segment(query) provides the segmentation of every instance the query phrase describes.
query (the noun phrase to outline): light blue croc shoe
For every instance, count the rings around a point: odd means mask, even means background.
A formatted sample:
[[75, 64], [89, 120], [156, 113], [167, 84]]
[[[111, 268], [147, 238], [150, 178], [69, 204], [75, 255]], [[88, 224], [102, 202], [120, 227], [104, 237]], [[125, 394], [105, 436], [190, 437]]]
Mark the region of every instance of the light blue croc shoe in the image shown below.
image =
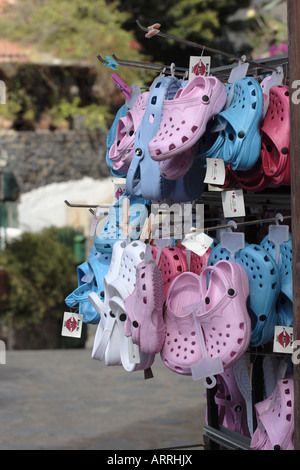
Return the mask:
[[106, 148], [107, 146], [106, 155], [106, 162], [108, 166], [110, 169], [112, 175], [116, 177], [126, 177], [126, 173], [122, 174], [124, 173], [117, 171], [113, 169], [113, 162], [110, 160], [109, 155], [110, 148], [111, 148], [115, 140], [116, 131], [119, 118], [124, 117], [126, 116], [127, 112], [130, 108], [124, 104], [121, 107], [117, 112], [111, 127], [107, 135], [106, 142]]
[[97, 250], [101, 253], [111, 253], [114, 243], [118, 240], [126, 238], [122, 233], [123, 202], [125, 198], [129, 198], [129, 223], [131, 227], [130, 236], [129, 234], [131, 240], [135, 240], [139, 239], [143, 225], [147, 217], [148, 217], [151, 204], [150, 201], [143, 198], [130, 195], [123, 193], [119, 200], [114, 204], [116, 205], [110, 207], [107, 221], [100, 233], [96, 237], [94, 243]]
[[65, 300], [66, 305], [71, 308], [77, 307], [79, 309], [79, 313], [83, 315], [83, 322], [86, 323], [98, 324], [100, 320], [100, 315], [94, 308], [89, 301], [88, 296], [91, 292], [97, 293], [100, 297], [104, 297], [104, 285], [103, 287], [104, 277], [109, 269], [111, 258], [111, 254], [102, 254], [98, 253], [87, 260], [88, 267], [88, 271], [85, 265], [85, 276], [89, 278], [88, 282], [83, 283], [81, 281], [77, 288], [70, 294], [69, 294]]

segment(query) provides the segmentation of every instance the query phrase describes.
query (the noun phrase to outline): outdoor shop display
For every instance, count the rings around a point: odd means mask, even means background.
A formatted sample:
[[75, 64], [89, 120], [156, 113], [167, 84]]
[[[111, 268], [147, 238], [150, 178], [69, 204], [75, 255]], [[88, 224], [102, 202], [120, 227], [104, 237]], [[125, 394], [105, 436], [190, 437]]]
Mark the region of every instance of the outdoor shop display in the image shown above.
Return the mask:
[[[88, 259], [77, 267], [78, 286], [66, 299], [66, 306], [82, 315], [83, 322], [97, 324], [92, 354], [93, 359], [103, 361], [106, 366], [121, 366], [127, 372], [143, 372], [146, 379], [153, 376], [151, 367], [158, 358], [174, 373], [189, 376], [195, 381], [205, 380], [207, 399], [207, 424], [203, 432], [208, 448], [219, 445], [229, 448], [264, 450], [293, 450], [294, 423], [293, 362], [289, 346], [293, 324], [292, 238], [290, 204], [291, 167], [290, 156], [290, 88], [286, 71], [287, 57], [281, 56], [270, 60], [249, 62], [246, 71], [242, 72], [244, 63], [216, 69], [201, 75], [191, 76], [173, 65], [162, 69], [152, 66], [158, 74], [146, 91], [130, 88], [113, 76], [127, 100], [117, 113], [107, 136], [106, 160], [115, 183], [119, 178], [124, 187], [120, 194], [117, 190], [103, 227], [97, 235], [94, 230], [94, 244]], [[151, 204], [164, 202], [205, 206], [204, 228], [201, 233], [210, 233], [209, 243], [199, 252], [200, 237], [191, 244], [191, 232], [167, 237], [154, 237], [146, 230], [151, 219]], [[150, 65], [99, 57], [115, 71], [118, 65], [149, 69]], [[225, 206], [224, 201], [228, 195], [233, 199]], [[219, 222], [210, 226], [212, 220]]]

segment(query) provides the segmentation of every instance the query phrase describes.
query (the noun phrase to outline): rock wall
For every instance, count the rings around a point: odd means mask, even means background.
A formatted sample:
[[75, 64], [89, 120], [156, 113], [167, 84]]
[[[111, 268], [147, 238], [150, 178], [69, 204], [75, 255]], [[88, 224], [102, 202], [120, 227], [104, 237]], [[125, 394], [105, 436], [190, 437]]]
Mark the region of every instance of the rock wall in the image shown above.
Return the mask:
[[51, 183], [80, 179], [86, 176], [96, 179], [101, 179], [109, 176], [110, 172], [106, 163], [106, 139], [107, 131], [103, 130], [93, 134], [85, 130], [51, 131], [46, 130], [32, 131], [15, 131], [9, 130], [0, 132], [0, 161], [6, 161], [5, 171], [12, 171], [17, 179], [21, 193], [24, 193]]

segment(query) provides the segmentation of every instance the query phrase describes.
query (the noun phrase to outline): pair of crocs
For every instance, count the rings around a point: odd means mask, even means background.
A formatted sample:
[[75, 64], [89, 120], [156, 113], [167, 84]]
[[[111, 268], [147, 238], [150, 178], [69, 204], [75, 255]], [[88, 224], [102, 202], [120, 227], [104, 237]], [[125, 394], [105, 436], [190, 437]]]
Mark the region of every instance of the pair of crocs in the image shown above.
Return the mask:
[[112, 164], [112, 169], [122, 174], [126, 174], [130, 165], [133, 156], [134, 148], [134, 141], [136, 132], [140, 124], [148, 102], [150, 92], [143, 92], [136, 100], [131, 109], [129, 109], [124, 117], [119, 118], [116, 129], [115, 139], [109, 151], [108, 157]]
[[[243, 266], [248, 276], [250, 288], [248, 303], [248, 310], [251, 320], [251, 346], [257, 347], [267, 343], [274, 337], [274, 328], [277, 323], [276, 304], [280, 290], [280, 275], [278, 267], [274, 260], [273, 256], [261, 246], [254, 244], [247, 244], [244, 248], [238, 251], [235, 255], [235, 261]], [[220, 244], [213, 248], [208, 261], [208, 265], [214, 265], [221, 260], [231, 260], [230, 253], [224, 248]]]
[[[280, 292], [277, 301], [277, 324], [282, 326], [293, 327], [293, 286], [292, 263], [292, 239], [290, 234], [288, 240], [280, 245], [280, 253], [278, 266], [280, 277]], [[260, 244], [274, 259], [275, 255], [275, 244], [269, 240], [269, 236], [267, 234]]]
[[[185, 375], [192, 375], [192, 368], [203, 356], [201, 348], [201, 340], [198, 336], [197, 327], [193, 311], [187, 312], [187, 308], [204, 301], [206, 306], [206, 313], [196, 312], [196, 318], [203, 332], [207, 356], [214, 358], [221, 358], [224, 369], [232, 366], [245, 352], [249, 345], [251, 332], [251, 326], [246, 304], [249, 293], [249, 282], [245, 270], [236, 262], [220, 261], [214, 266], [204, 268], [199, 275], [189, 272], [183, 273], [176, 277], [169, 288], [165, 308], [166, 339], [161, 352], [162, 359], [166, 366], [175, 372]], [[208, 274], [211, 275], [208, 283]]]
[[111, 255], [107, 253], [100, 253], [93, 247], [90, 254], [88, 260], [78, 266], [77, 271], [78, 287], [70, 294], [66, 297], [65, 302], [68, 307], [73, 308], [78, 308], [79, 314], [83, 314], [83, 323], [99, 324], [100, 320], [100, 315], [90, 303], [88, 295], [92, 292], [96, 293], [96, 295], [103, 296], [103, 282], [105, 274], [108, 272], [111, 260]]
[[217, 374], [217, 390], [214, 398], [218, 409], [218, 415], [219, 425], [223, 426], [233, 431], [245, 436], [250, 437], [250, 433], [248, 428], [247, 413], [247, 406], [244, 397], [239, 388], [235, 377], [234, 366], [228, 368], [221, 374]]
[[283, 379], [278, 380], [272, 395], [261, 402], [255, 404], [255, 408], [258, 425], [252, 437], [251, 446], [251, 450], [294, 450], [293, 435], [294, 437], [294, 381], [292, 376], [287, 376]]
[[166, 330], [163, 318], [164, 292], [163, 289], [163, 278], [160, 269], [156, 263], [152, 260], [148, 262], [142, 262], [137, 266], [136, 273], [136, 285], [132, 294], [125, 299], [125, 305], [127, 316], [125, 327], [125, 332], [126, 336], [131, 336], [134, 344], [138, 345], [143, 353], [156, 354], [161, 351], [165, 338], [165, 334]]
[[260, 156], [261, 144], [260, 128], [259, 127], [263, 112], [263, 91], [255, 78], [245, 77], [238, 80], [234, 85], [234, 91], [232, 100], [229, 107], [219, 113], [214, 121], [210, 123], [209, 130], [210, 134], [214, 127], [220, 128], [217, 132], [205, 136], [205, 142], [202, 138], [201, 145], [202, 149], [200, 153], [202, 159], [207, 158], [222, 158], [227, 166], [230, 163], [232, 170], [249, 170], [254, 166]]
[[289, 94], [289, 85], [277, 85], [270, 88], [269, 96], [269, 103], [267, 111], [261, 127], [261, 136], [262, 142], [261, 155], [263, 171], [270, 179], [273, 184], [278, 185], [290, 185], [291, 180], [290, 157], [290, 117]]
[[123, 207], [125, 199], [128, 199], [129, 205], [129, 218], [130, 232], [129, 236], [131, 240], [139, 239], [142, 228], [145, 221], [148, 216], [148, 209], [150, 206], [150, 201], [140, 197], [137, 197], [123, 193], [114, 205], [110, 207], [108, 215], [107, 221], [101, 231], [96, 237], [94, 243], [97, 250], [102, 253], [111, 253], [114, 243], [121, 238], [126, 238], [126, 235], [122, 235], [123, 211]]

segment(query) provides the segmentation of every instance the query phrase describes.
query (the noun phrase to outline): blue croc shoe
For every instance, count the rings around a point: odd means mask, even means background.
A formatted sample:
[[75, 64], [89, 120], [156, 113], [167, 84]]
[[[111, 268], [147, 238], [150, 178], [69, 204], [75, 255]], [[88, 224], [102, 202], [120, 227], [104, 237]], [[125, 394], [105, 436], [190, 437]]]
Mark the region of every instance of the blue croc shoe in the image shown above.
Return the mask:
[[[278, 297], [277, 304], [277, 316], [278, 314], [277, 324], [282, 326], [293, 327], [293, 296], [292, 261], [292, 238], [290, 233], [289, 235], [289, 240], [281, 244], [280, 249], [279, 261], [278, 265], [280, 274], [281, 286], [281, 291]], [[268, 235], [262, 240], [260, 245], [274, 257], [275, 257], [275, 244], [269, 240]]]
[[81, 279], [78, 286], [65, 300], [66, 305], [71, 308], [79, 307], [79, 313], [83, 315], [83, 322], [86, 323], [98, 324], [100, 320], [100, 315], [94, 308], [89, 301], [88, 296], [91, 292], [97, 293], [100, 297], [104, 297], [104, 277], [109, 269], [111, 258], [111, 254], [103, 254], [97, 253], [96, 255], [90, 256], [84, 267], [85, 275], [88, 279], [84, 284]]
[[250, 293], [248, 301], [248, 310], [251, 320], [251, 346], [256, 347], [266, 344], [274, 338], [274, 328], [277, 323], [276, 304], [280, 290], [280, 275], [278, 267], [272, 256], [260, 246], [255, 244], [251, 244], [241, 250], [239, 262], [245, 269], [248, 275], [250, 287]]
[[112, 146], [115, 140], [116, 132], [119, 118], [125, 117], [129, 108], [124, 104], [118, 111], [115, 117], [106, 139], [106, 148], [107, 146], [106, 155], [106, 162], [110, 169], [112, 175], [116, 177], [126, 177], [126, 173], [119, 172], [113, 169], [113, 163], [109, 157], [109, 153]]
[[217, 119], [220, 125], [227, 125], [221, 132], [225, 138], [224, 142], [218, 155], [218, 158], [222, 158], [226, 164], [230, 164], [232, 170], [249, 170], [254, 166], [260, 156], [261, 144], [261, 138], [259, 125], [262, 117], [264, 100], [262, 90], [258, 82], [255, 78], [245, 77], [234, 83], [234, 94], [230, 106], [219, 113]]
[[131, 227], [130, 238], [132, 240], [136, 240], [140, 238], [141, 231], [150, 209], [151, 202], [143, 198], [130, 195], [123, 193], [119, 200], [114, 204], [116, 205], [110, 207], [107, 221], [100, 233], [96, 236], [94, 243], [97, 250], [101, 253], [111, 253], [114, 243], [118, 240], [126, 238], [122, 233], [123, 202], [125, 198], [129, 198], [129, 223]]
[[[160, 171], [160, 163], [154, 160], [150, 157], [148, 145], [150, 141], [157, 133], [161, 120], [164, 100], [173, 98], [177, 90], [181, 87], [181, 82], [175, 77], [172, 76], [168, 77], [159, 77], [152, 88], [148, 103], [140, 125], [137, 130], [135, 138], [135, 149], [131, 163], [127, 173], [126, 184], [126, 192], [130, 194], [157, 201], [166, 199], [174, 186], [174, 182], [163, 177]], [[139, 178], [138, 182], [135, 181]]]

